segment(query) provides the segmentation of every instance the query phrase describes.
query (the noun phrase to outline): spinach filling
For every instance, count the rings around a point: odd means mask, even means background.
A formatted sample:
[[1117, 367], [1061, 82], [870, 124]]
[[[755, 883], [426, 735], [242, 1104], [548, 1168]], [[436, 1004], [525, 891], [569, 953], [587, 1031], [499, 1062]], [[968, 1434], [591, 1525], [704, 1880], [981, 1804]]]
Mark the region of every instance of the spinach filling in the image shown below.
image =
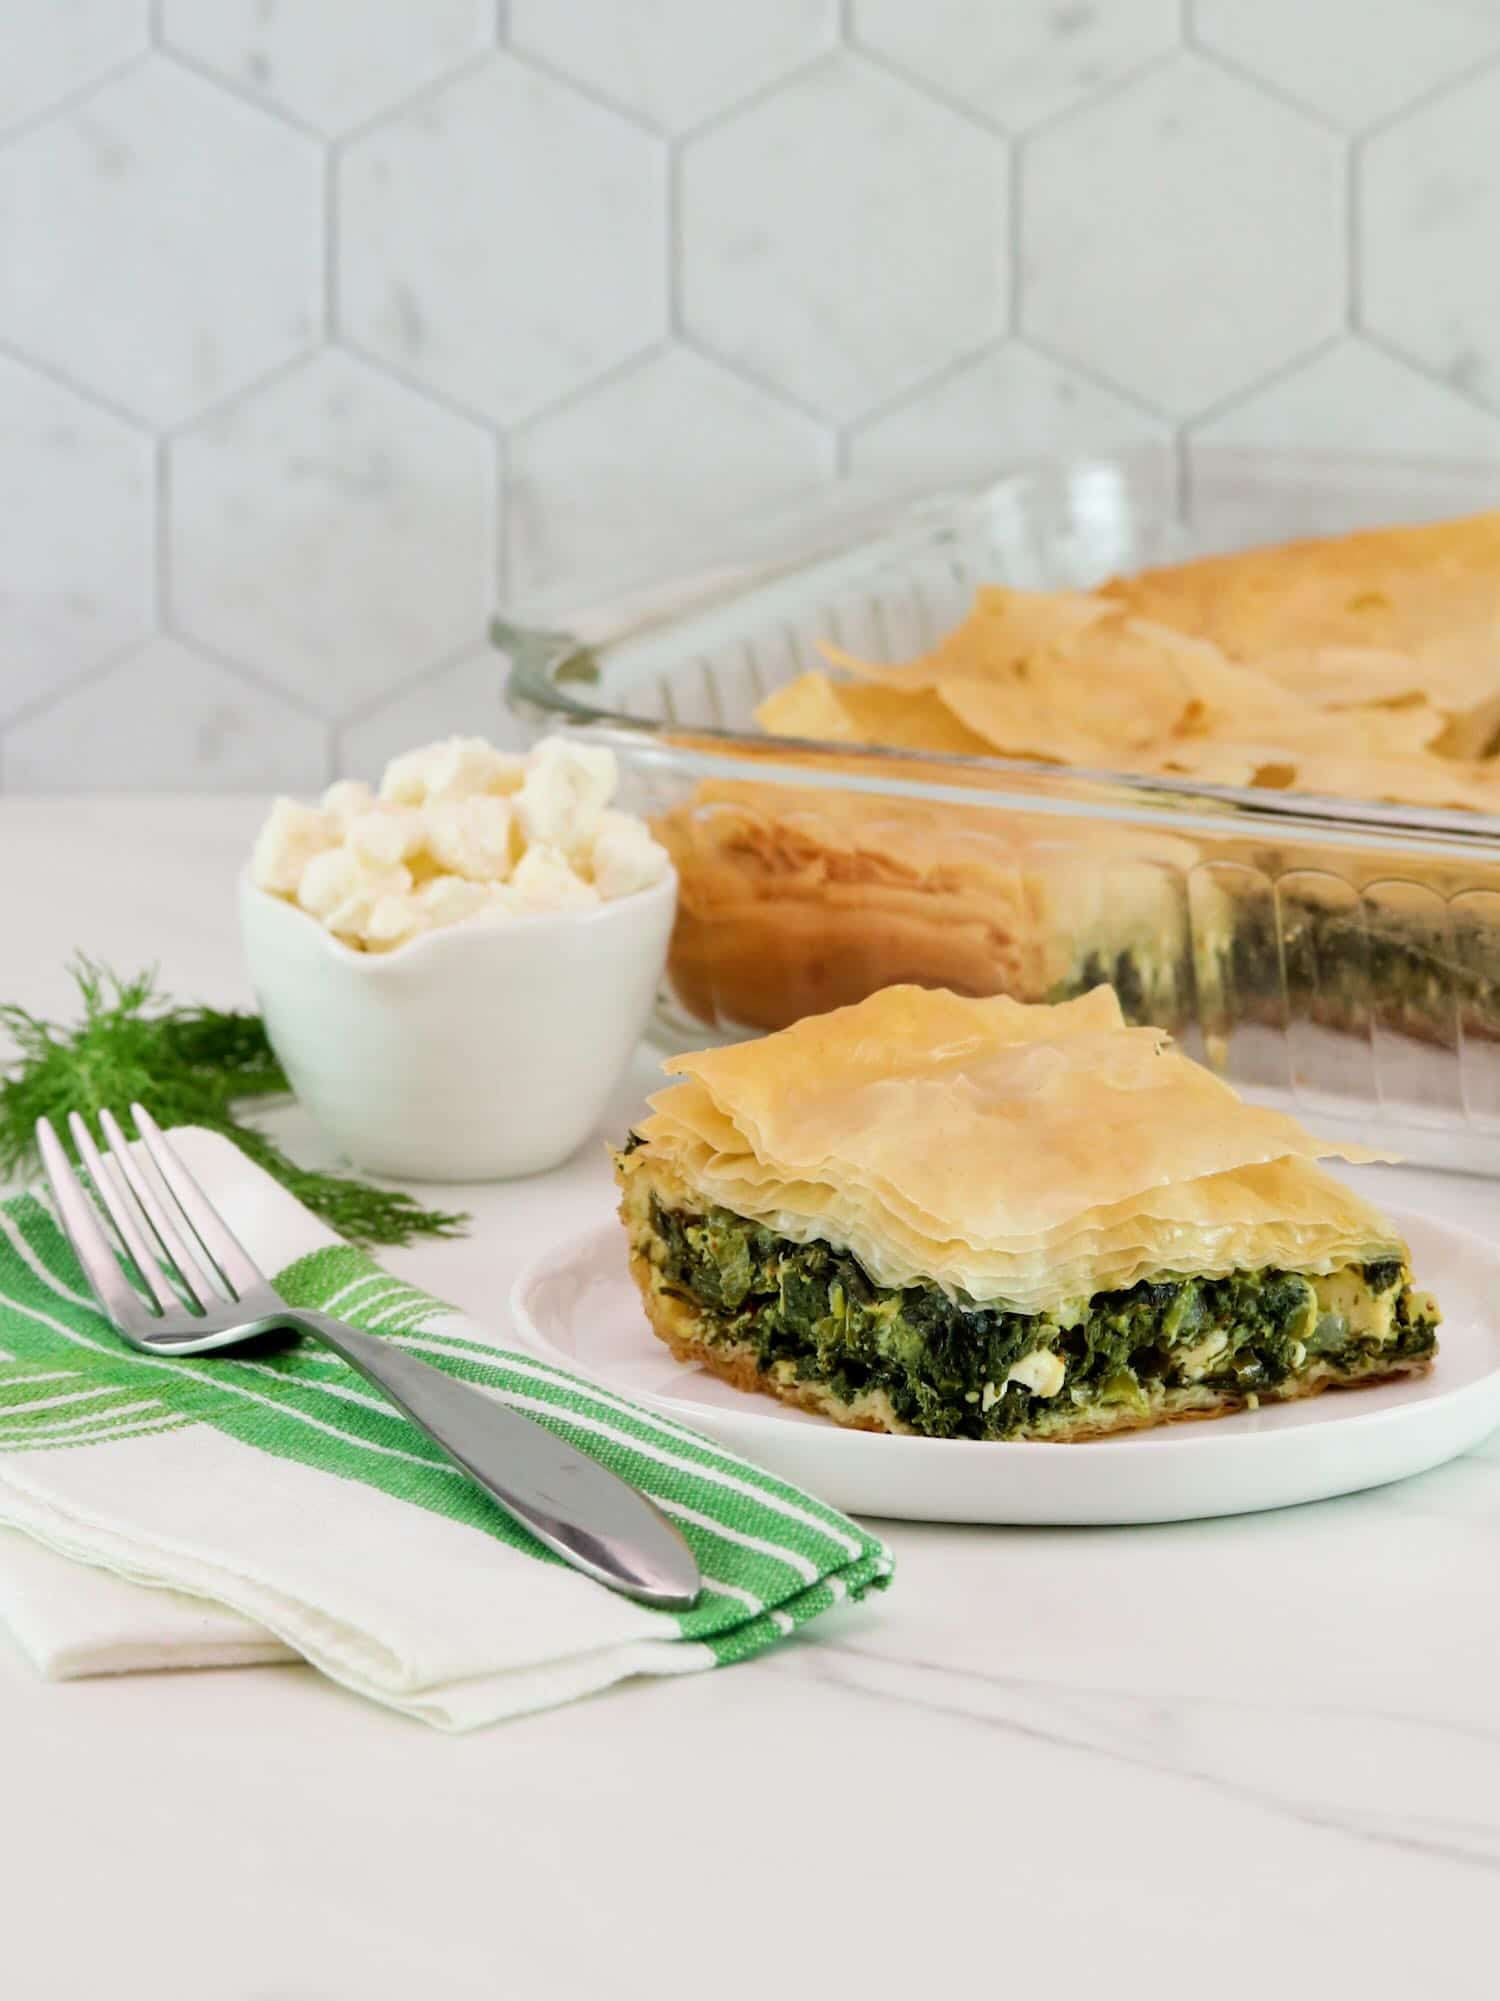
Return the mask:
[[1157, 957], [1128, 947], [1112, 954], [1091, 950], [1046, 995], [1053, 1002], [1074, 998], [1103, 983], [1114, 987], [1127, 1022], [1179, 1031], [1193, 1022], [1219, 1034], [1246, 1020], [1283, 1025], [1288, 1015], [1362, 1034], [1372, 1016], [1407, 1034], [1447, 1045], [1457, 1016], [1471, 1033], [1500, 1039], [1500, 934], [1445, 905], [1425, 929], [1413, 919], [1402, 926], [1362, 907], [1344, 911], [1280, 889], [1276, 901], [1246, 897], [1237, 908], [1226, 936], [1203, 945], [1204, 963], [1196, 962], [1191, 948]]
[[[691, 1213], [670, 1209], [652, 1196], [651, 1217], [661, 1283], [698, 1311], [710, 1342], [750, 1346], [760, 1369], [820, 1385], [846, 1401], [879, 1390], [902, 1421], [923, 1435], [993, 1439], [1080, 1427], [1094, 1413], [1149, 1409], [1153, 1392], [1197, 1386], [1233, 1395], [1271, 1394], [1316, 1358], [1351, 1380], [1427, 1355], [1435, 1346], [1434, 1323], [1405, 1285], [1402, 1262], [1389, 1258], [1360, 1267], [1356, 1276], [1377, 1297], [1401, 1285], [1388, 1340], [1351, 1331], [1345, 1313], [1322, 1310], [1314, 1280], [1274, 1268], [1217, 1279], [1168, 1278], [1094, 1296], [1080, 1314], [1027, 1315], [956, 1301], [931, 1284], [894, 1289], [877, 1286], [854, 1256], [820, 1242], [802, 1246], [719, 1207]], [[1065, 1371], [1050, 1397], [1006, 1378], [1033, 1352], [1056, 1353]]]

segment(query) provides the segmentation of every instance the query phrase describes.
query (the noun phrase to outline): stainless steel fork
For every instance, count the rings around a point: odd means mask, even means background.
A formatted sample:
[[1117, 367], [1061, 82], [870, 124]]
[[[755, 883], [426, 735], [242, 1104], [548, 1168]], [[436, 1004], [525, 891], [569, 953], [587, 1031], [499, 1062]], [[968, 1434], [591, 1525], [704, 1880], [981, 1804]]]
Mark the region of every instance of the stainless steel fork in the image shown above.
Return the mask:
[[267, 1332], [289, 1330], [314, 1335], [358, 1371], [495, 1501], [570, 1565], [615, 1590], [653, 1606], [681, 1609], [694, 1603], [702, 1585], [698, 1566], [684, 1538], [649, 1499], [595, 1460], [477, 1389], [412, 1357], [391, 1343], [322, 1314], [285, 1305], [228, 1227], [150, 1114], [136, 1103], [130, 1109], [143, 1145], [133, 1151], [112, 1113], [101, 1112], [102, 1155], [83, 1117], [72, 1113], [68, 1123], [98, 1199], [140, 1284], [132, 1282], [48, 1119], [37, 1122], [37, 1141], [58, 1214], [102, 1312], [126, 1341], [146, 1354], [187, 1356], [213, 1353]]

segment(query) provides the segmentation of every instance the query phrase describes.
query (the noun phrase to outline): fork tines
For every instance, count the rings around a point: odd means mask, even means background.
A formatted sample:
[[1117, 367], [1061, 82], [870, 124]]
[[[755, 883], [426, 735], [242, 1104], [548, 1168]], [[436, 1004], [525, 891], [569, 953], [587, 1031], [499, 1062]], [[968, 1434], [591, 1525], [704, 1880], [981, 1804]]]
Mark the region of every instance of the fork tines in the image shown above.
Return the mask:
[[133, 1149], [112, 1112], [104, 1109], [98, 1119], [106, 1150], [102, 1154], [85, 1119], [74, 1111], [68, 1127], [93, 1186], [95, 1200], [108, 1218], [147, 1297], [131, 1283], [49, 1119], [41, 1118], [36, 1125], [37, 1144], [61, 1221], [99, 1302], [109, 1316], [128, 1326], [186, 1309], [199, 1314], [263, 1285], [259, 1270], [217, 1213], [161, 1128], [140, 1103], [129, 1107], [141, 1144]]

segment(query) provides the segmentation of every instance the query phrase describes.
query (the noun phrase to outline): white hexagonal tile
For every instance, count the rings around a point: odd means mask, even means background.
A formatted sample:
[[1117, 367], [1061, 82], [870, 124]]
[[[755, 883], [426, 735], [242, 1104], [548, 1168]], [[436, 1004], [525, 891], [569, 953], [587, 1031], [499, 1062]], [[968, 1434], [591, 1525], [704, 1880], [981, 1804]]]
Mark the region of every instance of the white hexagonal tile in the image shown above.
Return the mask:
[[1004, 330], [1007, 293], [1007, 174], [1003, 146], [916, 90], [847, 55], [799, 73], [776, 92], [687, 144], [681, 163], [682, 290], [686, 325], [713, 350], [831, 416], [848, 419], [912, 386]]
[[675, 130], [694, 125], [751, 95], [820, 53], [834, 38], [835, 20], [832, 0], [756, 0], [753, 6], [704, 7], [703, 0], [567, 0], [510, 0], [510, 41], [662, 128]]
[[1350, 339], [1193, 429], [1193, 440], [1206, 444], [1339, 451], [1378, 451], [1475, 460], [1500, 455], [1500, 420], [1419, 372], [1356, 339]]
[[711, 530], [714, 524], [816, 485], [833, 471], [833, 439], [828, 431], [716, 365], [680, 348], [657, 356], [513, 437], [508, 516], [512, 590], [524, 591], [576, 577], [580, 587], [670, 570], [686, 538]]
[[1009, 343], [857, 430], [850, 443], [851, 467], [856, 473], [884, 474], [910, 484], [993, 471], [1034, 459], [1171, 446], [1171, 427], [1128, 401], [1022, 345]]
[[662, 337], [666, 321], [665, 157], [660, 142], [570, 90], [504, 55], [349, 146], [341, 170], [341, 313], [347, 333], [366, 349], [495, 419], [514, 421], [593, 379]]
[[4, 18], [4, 59], [0, 66], [0, 128], [40, 112], [90, 83], [148, 45], [147, 0], [8, 0]]
[[493, 6], [486, 0], [381, 0], [374, 7], [357, 0], [301, 0], [279, 7], [264, 0], [165, 0], [162, 29], [167, 42], [250, 93], [331, 134], [347, 130], [458, 66], [493, 37]]
[[1500, 10], [1482, 0], [1385, 0], [1317, 0], [1315, 27], [1306, 0], [1196, 0], [1194, 22], [1200, 41], [1312, 107], [1353, 128], [1390, 114], [1500, 48]]
[[422, 680], [338, 732], [336, 752], [339, 774], [376, 781], [388, 760], [415, 746], [451, 735], [478, 736], [503, 747], [522, 747], [533, 734], [505, 707], [504, 690], [507, 668], [505, 656], [494, 648], [486, 648]]
[[321, 242], [319, 159], [314, 144], [169, 63], [153, 61], [106, 86], [73, 110], [32, 130], [0, 154], [0, 334], [145, 419], [166, 425], [190, 416], [299, 351], [315, 337], [319, 318]]
[[1343, 156], [1338, 141], [1294, 112], [1198, 59], [1182, 56], [1036, 135], [1025, 148], [1021, 317], [1023, 330], [1166, 410], [1187, 415], [1253, 381], [1339, 329], [1344, 313]]
[[1359, 206], [1361, 229], [1361, 310], [1364, 323], [1461, 388], [1500, 404], [1500, 260], [1492, 252], [1500, 236], [1500, 75], [1491, 74], [1413, 114], [1368, 142], [1364, 155]]
[[151, 447], [131, 427], [16, 364], [0, 360], [0, 595], [0, 716], [8, 715], [75, 673], [142, 637], [151, 627], [153, 587]]
[[492, 608], [497, 526], [493, 444], [480, 429], [345, 356], [329, 352], [176, 440], [169, 460], [170, 612], [186, 635], [248, 664], [338, 716], [478, 637]]
[[325, 725], [168, 638], [158, 638], [99, 678], [83, 684], [37, 715], [7, 730], [0, 753], [5, 788], [16, 791], [312, 790], [324, 783], [328, 759]]
[[1176, 45], [1179, 29], [1179, 0], [1000, 0], [929, 0], [917, 7], [908, 0], [854, 0], [853, 27], [856, 39], [920, 79], [1013, 129], [1021, 129], [1079, 102]]

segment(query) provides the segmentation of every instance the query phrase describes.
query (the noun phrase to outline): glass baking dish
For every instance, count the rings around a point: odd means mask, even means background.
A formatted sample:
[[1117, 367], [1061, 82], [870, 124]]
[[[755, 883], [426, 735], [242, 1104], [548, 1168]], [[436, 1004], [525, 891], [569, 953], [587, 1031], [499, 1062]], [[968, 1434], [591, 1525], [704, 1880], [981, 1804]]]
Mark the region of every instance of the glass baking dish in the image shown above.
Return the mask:
[[625, 805], [646, 814], [675, 856], [683, 895], [657, 1028], [675, 1046], [767, 1030], [901, 979], [1038, 1001], [1111, 981], [1132, 1018], [1161, 1024], [1250, 1095], [1288, 1105], [1323, 1128], [1438, 1166], [1500, 1174], [1500, 817], [1391, 807], [983, 758], [793, 742], [759, 734], [752, 713], [771, 688], [821, 663], [820, 640], [892, 663], [923, 650], [962, 619], [980, 582], [1089, 587], [1113, 572], [1295, 536], [1463, 514], [1500, 502], [1500, 467], [1338, 455], [1209, 450], [1041, 466], [901, 497], [844, 491], [753, 525], [668, 585], [610, 595], [601, 608], [565, 616], [538, 604], [496, 623], [494, 639], [511, 656], [507, 701], [532, 723], [584, 727], [619, 754]]

